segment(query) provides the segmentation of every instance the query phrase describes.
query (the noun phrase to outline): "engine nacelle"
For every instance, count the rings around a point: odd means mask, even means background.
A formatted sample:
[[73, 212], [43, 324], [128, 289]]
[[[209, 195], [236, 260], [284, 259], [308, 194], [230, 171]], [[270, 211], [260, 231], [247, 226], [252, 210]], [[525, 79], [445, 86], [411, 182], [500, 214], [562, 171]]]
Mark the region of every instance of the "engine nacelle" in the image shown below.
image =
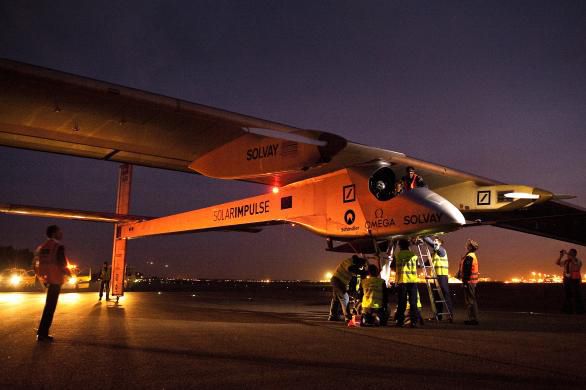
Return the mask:
[[197, 158], [188, 167], [206, 176], [225, 179], [248, 179], [288, 172], [301, 171], [316, 167], [331, 160], [333, 156], [346, 146], [346, 141], [340, 137], [329, 133], [307, 130], [294, 133], [283, 133], [282, 139], [249, 132]]

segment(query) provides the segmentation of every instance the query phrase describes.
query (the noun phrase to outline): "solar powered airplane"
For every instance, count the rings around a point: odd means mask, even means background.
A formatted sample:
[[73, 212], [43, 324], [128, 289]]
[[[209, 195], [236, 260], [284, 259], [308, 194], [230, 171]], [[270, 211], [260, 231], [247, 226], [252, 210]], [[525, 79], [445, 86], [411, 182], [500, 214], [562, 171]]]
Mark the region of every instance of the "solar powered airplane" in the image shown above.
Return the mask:
[[[56, 71], [7, 60], [0, 60], [0, 145], [112, 161], [121, 163], [116, 211], [112, 213], [95, 212], [26, 205], [0, 204], [0, 212], [115, 223], [113, 258], [113, 295], [122, 295], [127, 240], [154, 235], [219, 230], [259, 231], [265, 226], [275, 224], [296, 224], [326, 238], [328, 250], [367, 253], [379, 253], [395, 238], [454, 231], [470, 224], [487, 224], [585, 245], [586, 210], [560, 200], [570, 197], [525, 185], [507, 184], [410, 157], [402, 153], [357, 144], [329, 132], [303, 129]], [[247, 181], [273, 186], [273, 191], [252, 197], [158, 218], [129, 215], [132, 164], [199, 174], [215, 178]], [[398, 193], [395, 186], [409, 165], [425, 178], [427, 187]]]

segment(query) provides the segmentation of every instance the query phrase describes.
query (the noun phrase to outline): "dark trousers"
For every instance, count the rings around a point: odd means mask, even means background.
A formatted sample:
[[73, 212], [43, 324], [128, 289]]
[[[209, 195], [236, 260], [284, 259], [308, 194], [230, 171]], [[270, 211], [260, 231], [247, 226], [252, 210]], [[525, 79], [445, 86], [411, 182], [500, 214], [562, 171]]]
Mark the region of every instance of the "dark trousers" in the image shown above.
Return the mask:
[[[438, 313], [443, 312], [445, 313], [449, 311], [453, 316], [453, 305], [450, 292], [448, 280], [448, 275], [441, 275], [437, 276], [439, 285], [442, 292], [444, 296], [445, 301], [445, 305], [440, 304], [440, 305], [435, 307]], [[439, 294], [434, 290], [434, 296], [436, 301], [439, 300]], [[442, 319], [442, 315], [438, 315], [438, 319]]]
[[61, 288], [61, 284], [49, 284], [46, 297], [46, 301], [37, 333], [41, 337], [48, 336], [51, 325], [53, 320], [54, 312], [55, 312]]
[[563, 281], [565, 296], [564, 304], [562, 309], [564, 313], [573, 314], [571, 313], [584, 314], [584, 307], [582, 298], [581, 287], [581, 280], [579, 279], [564, 278]]
[[345, 319], [348, 320], [352, 317], [351, 316], [348, 311], [349, 295], [348, 297], [347, 286], [343, 284], [340, 280], [335, 277], [331, 279], [332, 291], [332, 298], [330, 307], [330, 311], [329, 315], [330, 319], [335, 319], [339, 317], [341, 311]]
[[417, 324], [419, 316], [417, 306], [417, 283], [400, 283], [398, 286], [398, 306], [397, 310], [396, 317], [397, 324], [404, 324], [406, 306], [408, 300], [410, 307], [410, 312], [409, 310], [410, 319], [412, 324]]
[[468, 319], [474, 321], [478, 321], [478, 310], [476, 292], [476, 284], [467, 283], [463, 285], [464, 291], [464, 297]]
[[109, 300], [109, 288], [110, 280], [102, 280], [100, 286], [99, 299], [101, 299], [103, 295], [104, 290], [105, 290], [106, 298], [106, 300]]
[[362, 311], [362, 323], [366, 325], [375, 325], [386, 326], [388, 322], [389, 314], [387, 309], [383, 307], [384, 308], [364, 308]]

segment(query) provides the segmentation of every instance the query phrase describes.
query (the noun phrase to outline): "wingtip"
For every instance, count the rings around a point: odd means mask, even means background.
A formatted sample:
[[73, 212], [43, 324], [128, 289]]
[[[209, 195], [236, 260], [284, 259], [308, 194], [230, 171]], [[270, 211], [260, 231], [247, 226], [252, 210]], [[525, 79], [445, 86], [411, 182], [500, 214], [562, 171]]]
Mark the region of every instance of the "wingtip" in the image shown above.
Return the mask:
[[575, 195], [563, 194], [553, 194], [552, 200], [564, 200], [573, 199], [577, 197]]

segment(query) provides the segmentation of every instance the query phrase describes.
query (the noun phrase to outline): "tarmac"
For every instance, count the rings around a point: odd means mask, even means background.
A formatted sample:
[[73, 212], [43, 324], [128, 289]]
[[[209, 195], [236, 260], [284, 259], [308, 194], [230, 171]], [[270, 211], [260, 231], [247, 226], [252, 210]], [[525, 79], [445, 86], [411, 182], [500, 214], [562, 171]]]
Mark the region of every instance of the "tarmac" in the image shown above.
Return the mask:
[[428, 322], [422, 328], [347, 328], [344, 323], [327, 321], [328, 302], [326, 294], [276, 294], [270, 290], [257, 289], [249, 294], [240, 291], [166, 292], [129, 292], [119, 301], [98, 301], [96, 292], [62, 293], [51, 331], [55, 338], [53, 343], [36, 343], [35, 332], [44, 303], [44, 293], [0, 293], [0, 389], [115, 389], [137, 388], [146, 389], [269, 388], [289, 389], [460, 388], [584, 388], [586, 373], [583, 369], [586, 356], [586, 316], [490, 310], [481, 311], [481, 324], [477, 327], [463, 325], [464, 310], [457, 310], [454, 324]]

